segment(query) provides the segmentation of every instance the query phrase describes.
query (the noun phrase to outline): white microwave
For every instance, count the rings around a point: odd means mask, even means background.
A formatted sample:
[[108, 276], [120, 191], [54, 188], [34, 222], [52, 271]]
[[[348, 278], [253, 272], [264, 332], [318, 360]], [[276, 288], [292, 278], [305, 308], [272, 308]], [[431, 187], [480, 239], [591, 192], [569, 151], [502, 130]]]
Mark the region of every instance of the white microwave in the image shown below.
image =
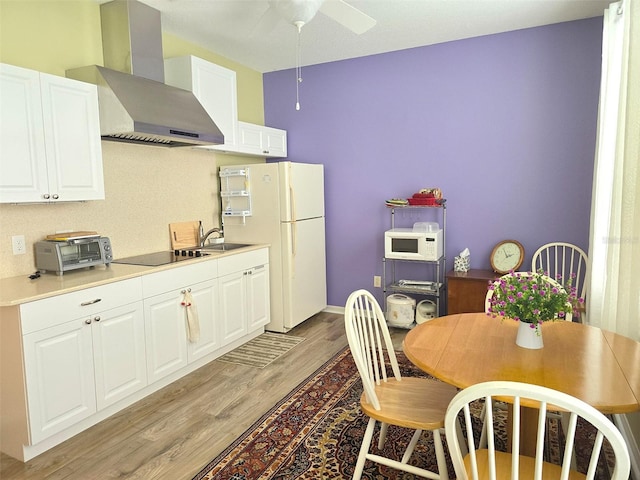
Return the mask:
[[394, 259], [430, 261], [437, 261], [443, 254], [443, 233], [442, 229], [433, 232], [417, 231], [410, 228], [395, 228], [385, 232], [385, 258]]

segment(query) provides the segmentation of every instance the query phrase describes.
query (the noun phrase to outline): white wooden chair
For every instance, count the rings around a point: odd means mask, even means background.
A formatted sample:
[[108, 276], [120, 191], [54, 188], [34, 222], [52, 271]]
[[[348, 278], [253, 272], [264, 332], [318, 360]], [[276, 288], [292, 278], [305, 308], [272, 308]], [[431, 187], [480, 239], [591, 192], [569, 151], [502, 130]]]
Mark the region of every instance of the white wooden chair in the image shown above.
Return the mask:
[[579, 297], [586, 300], [588, 259], [586, 253], [581, 249], [573, 244], [562, 242], [552, 242], [542, 246], [533, 254], [532, 261], [532, 271], [542, 270], [547, 275], [554, 279], [558, 280], [562, 285], [566, 285], [570, 278], [572, 280], [572, 285], [576, 288], [576, 292]]
[[[571, 479], [593, 479], [604, 439], [608, 441], [615, 455], [615, 466], [611, 480], [628, 480], [630, 471], [630, 456], [624, 439], [613, 423], [593, 407], [574, 397], [545, 387], [517, 382], [492, 381], [474, 385], [459, 392], [449, 405], [445, 419], [446, 438], [456, 475], [459, 480], [509, 478], [566, 480]], [[547, 410], [558, 407], [568, 412], [570, 421], [560, 465], [555, 465], [544, 461], [542, 457], [544, 446]], [[495, 451], [493, 409], [489, 407], [497, 397], [509, 400], [513, 405], [513, 427], [511, 432], [510, 453]], [[575, 447], [575, 436], [578, 417], [594, 425], [597, 431], [586, 476], [570, 468]], [[539, 407], [536, 437], [536, 451], [535, 458], [520, 455], [520, 405]], [[489, 437], [488, 448], [477, 448], [472, 426], [469, 404], [477, 399], [484, 399], [487, 406], [485, 424], [489, 426]], [[463, 415], [466, 428], [466, 439], [459, 435], [458, 424], [460, 411]]]
[[[444, 425], [444, 416], [447, 406], [457, 392], [457, 388], [436, 380], [401, 376], [386, 322], [381, 308], [373, 295], [364, 289], [352, 293], [347, 300], [345, 308], [345, 329], [350, 348], [364, 387], [360, 402], [361, 410], [370, 418], [366, 429], [352, 479], [360, 479], [366, 459], [422, 477], [446, 480], [448, 476], [445, 456], [440, 431]], [[411, 429], [415, 432], [400, 461], [369, 452], [377, 421], [381, 423], [378, 450], [383, 448], [389, 424]], [[407, 464], [424, 429], [432, 431], [438, 467], [438, 473]]]

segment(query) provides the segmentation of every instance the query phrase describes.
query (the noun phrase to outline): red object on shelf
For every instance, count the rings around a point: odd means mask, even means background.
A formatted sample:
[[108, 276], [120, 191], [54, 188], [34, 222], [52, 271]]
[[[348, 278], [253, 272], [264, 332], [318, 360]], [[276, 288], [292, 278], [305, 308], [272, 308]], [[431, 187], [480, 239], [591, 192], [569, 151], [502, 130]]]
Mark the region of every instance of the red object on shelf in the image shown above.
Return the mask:
[[433, 198], [435, 197], [433, 193], [416, 193], [411, 197], [416, 198]]
[[436, 199], [434, 197], [430, 197], [428, 198], [412, 198], [408, 199], [409, 205], [424, 205], [433, 206], [437, 205]]

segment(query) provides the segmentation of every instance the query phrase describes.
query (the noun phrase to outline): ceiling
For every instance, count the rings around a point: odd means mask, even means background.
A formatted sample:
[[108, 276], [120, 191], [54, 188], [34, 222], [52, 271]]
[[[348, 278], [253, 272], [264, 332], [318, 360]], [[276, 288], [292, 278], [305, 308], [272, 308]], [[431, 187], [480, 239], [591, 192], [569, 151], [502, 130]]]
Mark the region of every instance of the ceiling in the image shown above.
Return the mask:
[[[411, 48], [478, 36], [574, 20], [600, 16], [611, 0], [347, 0], [347, 2], [377, 20], [377, 24], [365, 33], [357, 35], [320, 12], [301, 29], [301, 66], [310, 65]], [[263, 16], [269, 7], [269, 0], [141, 0], [145, 3], [161, 11], [163, 31], [173, 34], [257, 71], [266, 72], [294, 68], [296, 63], [297, 28], [282, 19], [266, 31]]]

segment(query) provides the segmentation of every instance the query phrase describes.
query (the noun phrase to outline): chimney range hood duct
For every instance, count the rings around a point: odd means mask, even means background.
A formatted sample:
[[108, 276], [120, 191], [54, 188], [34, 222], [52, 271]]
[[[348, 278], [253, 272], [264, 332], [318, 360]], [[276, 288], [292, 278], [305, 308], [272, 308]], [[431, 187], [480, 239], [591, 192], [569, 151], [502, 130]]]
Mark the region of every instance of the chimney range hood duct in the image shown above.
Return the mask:
[[135, 0], [116, 0], [101, 5], [103, 51], [105, 67], [95, 65], [68, 70], [66, 76], [98, 85], [101, 132], [103, 139], [123, 142], [148, 144], [172, 147], [224, 144], [224, 136], [194, 95], [189, 91], [164, 84], [164, 66], [160, 12]]

